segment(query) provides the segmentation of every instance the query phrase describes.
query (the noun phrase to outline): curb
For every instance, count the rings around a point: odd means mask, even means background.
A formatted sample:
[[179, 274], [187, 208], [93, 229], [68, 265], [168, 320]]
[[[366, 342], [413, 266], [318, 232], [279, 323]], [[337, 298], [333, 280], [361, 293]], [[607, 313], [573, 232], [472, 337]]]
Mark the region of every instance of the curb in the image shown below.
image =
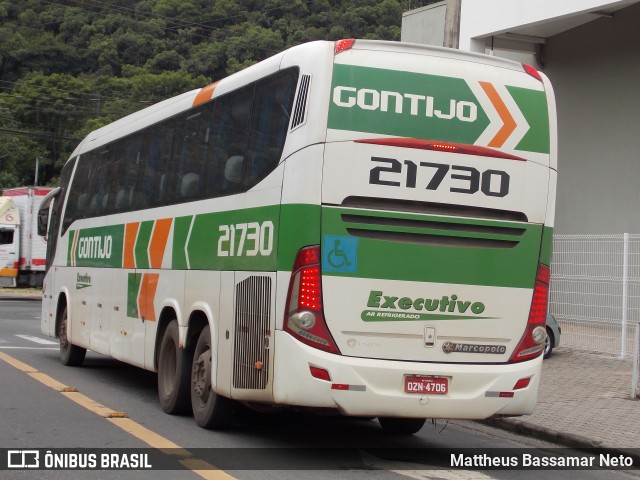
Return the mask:
[[479, 421], [479, 423], [509, 431], [514, 433], [547, 441], [559, 444], [565, 447], [581, 450], [592, 451], [595, 449], [601, 449], [616, 455], [622, 455], [632, 458], [635, 464], [640, 464], [640, 454], [638, 450], [623, 448], [608, 447], [601, 442], [582, 436], [565, 432], [542, 426], [538, 426], [517, 420], [512, 420], [500, 418]]
[[548, 441], [568, 447], [580, 449], [584, 449], [603, 448], [602, 443], [582, 436], [559, 431], [554, 429], [542, 426], [537, 426], [524, 422], [516, 420], [502, 419], [499, 418], [480, 421], [481, 423], [515, 433]]

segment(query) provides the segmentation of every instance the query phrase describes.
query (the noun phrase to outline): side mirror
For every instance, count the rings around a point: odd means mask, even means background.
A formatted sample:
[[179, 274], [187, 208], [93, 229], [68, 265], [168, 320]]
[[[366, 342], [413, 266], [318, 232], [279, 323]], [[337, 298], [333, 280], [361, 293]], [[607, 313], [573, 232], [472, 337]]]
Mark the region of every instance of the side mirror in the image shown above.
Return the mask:
[[46, 237], [48, 232], [49, 216], [50, 207], [52, 203], [61, 190], [59, 186], [51, 191], [44, 197], [38, 211], [37, 216], [37, 234], [42, 237]]
[[42, 237], [46, 237], [48, 232], [49, 210], [48, 208], [38, 210], [37, 219], [37, 234]]

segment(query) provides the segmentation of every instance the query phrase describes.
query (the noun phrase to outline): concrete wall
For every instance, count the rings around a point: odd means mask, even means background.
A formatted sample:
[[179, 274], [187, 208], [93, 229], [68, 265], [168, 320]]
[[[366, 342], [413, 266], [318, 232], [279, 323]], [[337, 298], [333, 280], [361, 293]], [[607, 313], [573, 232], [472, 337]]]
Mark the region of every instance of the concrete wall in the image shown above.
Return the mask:
[[545, 36], [557, 30], [558, 25], [562, 24], [564, 28], [573, 28], [584, 22], [592, 21], [592, 18], [580, 16], [580, 13], [622, 6], [636, 0], [461, 0], [460, 49], [483, 52], [485, 47], [485, 40], [492, 35], [509, 32], [516, 28], [523, 34]]
[[602, 18], [547, 39], [545, 72], [554, 84], [558, 109], [559, 139], [559, 175], [557, 200], [556, 233], [640, 233], [640, 27], [640, 4], [619, 11], [611, 18]]
[[403, 13], [401, 35], [401, 41], [405, 42], [416, 43], [438, 46], [443, 46], [446, 6], [446, 2], [443, 1]]

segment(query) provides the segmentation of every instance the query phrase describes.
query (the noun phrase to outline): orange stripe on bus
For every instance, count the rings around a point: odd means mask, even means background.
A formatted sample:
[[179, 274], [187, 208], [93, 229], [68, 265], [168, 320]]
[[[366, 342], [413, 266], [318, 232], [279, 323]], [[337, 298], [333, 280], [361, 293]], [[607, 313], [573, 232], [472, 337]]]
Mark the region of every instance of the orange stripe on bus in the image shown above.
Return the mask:
[[216, 82], [211, 84], [200, 89], [193, 102], [192, 106], [194, 107], [202, 104], [209, 101], [213, 98], [213, 94], [216, 86], [217, 86], [218, 82]]
[[150, 267], [157, 269], [161, 268], [166, 245], [172, 223], [171, 217], [166, 219], [162, 219], [156, 220], [149, 248]]
[[154, 305], [154, 301], [156, 293], [159, 278], [160, 274], [152, 274], [143, 274], [138, 302], [138, 306], [140, 318], [146, 321], [156, 321], [156, 317]]
[[135, 268], [135, 259], [134, 250], [135, 244], [140, 224], [139, 222], [137, 223], [132, 223], [126, 224], [125, 229], [125, 241], [124, 245], [123, 268], [127, 268], [131, 269]]
[[505, 104], [493, 85], [487, 82], [479, 82], [504, 124], [489, 143], [488, 146], [493, 147], [501, 147], [512, 133], [516, 129], [517, 125], [513, 117]]

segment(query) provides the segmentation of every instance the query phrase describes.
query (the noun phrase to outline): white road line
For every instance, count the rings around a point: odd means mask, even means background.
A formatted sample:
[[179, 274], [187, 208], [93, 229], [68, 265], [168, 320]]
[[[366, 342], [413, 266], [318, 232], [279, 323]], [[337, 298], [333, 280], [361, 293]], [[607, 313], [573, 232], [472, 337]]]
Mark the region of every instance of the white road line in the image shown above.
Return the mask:
[[364, 464], [372, 468], [392, 472], [416, 480], [491, 480], [494, 478], [482, 472], [465, 470], [452, 470], [435, 468], [420, 464], [382, 459], [361, 451], [360, 454]]
[[58, 345], [58, 341], [53, 341], [46, 339], [38, 337], [36, 337], [28, 335], [20, 335], [16, 334], [17, 337], [36, 343], [46, 345]]

